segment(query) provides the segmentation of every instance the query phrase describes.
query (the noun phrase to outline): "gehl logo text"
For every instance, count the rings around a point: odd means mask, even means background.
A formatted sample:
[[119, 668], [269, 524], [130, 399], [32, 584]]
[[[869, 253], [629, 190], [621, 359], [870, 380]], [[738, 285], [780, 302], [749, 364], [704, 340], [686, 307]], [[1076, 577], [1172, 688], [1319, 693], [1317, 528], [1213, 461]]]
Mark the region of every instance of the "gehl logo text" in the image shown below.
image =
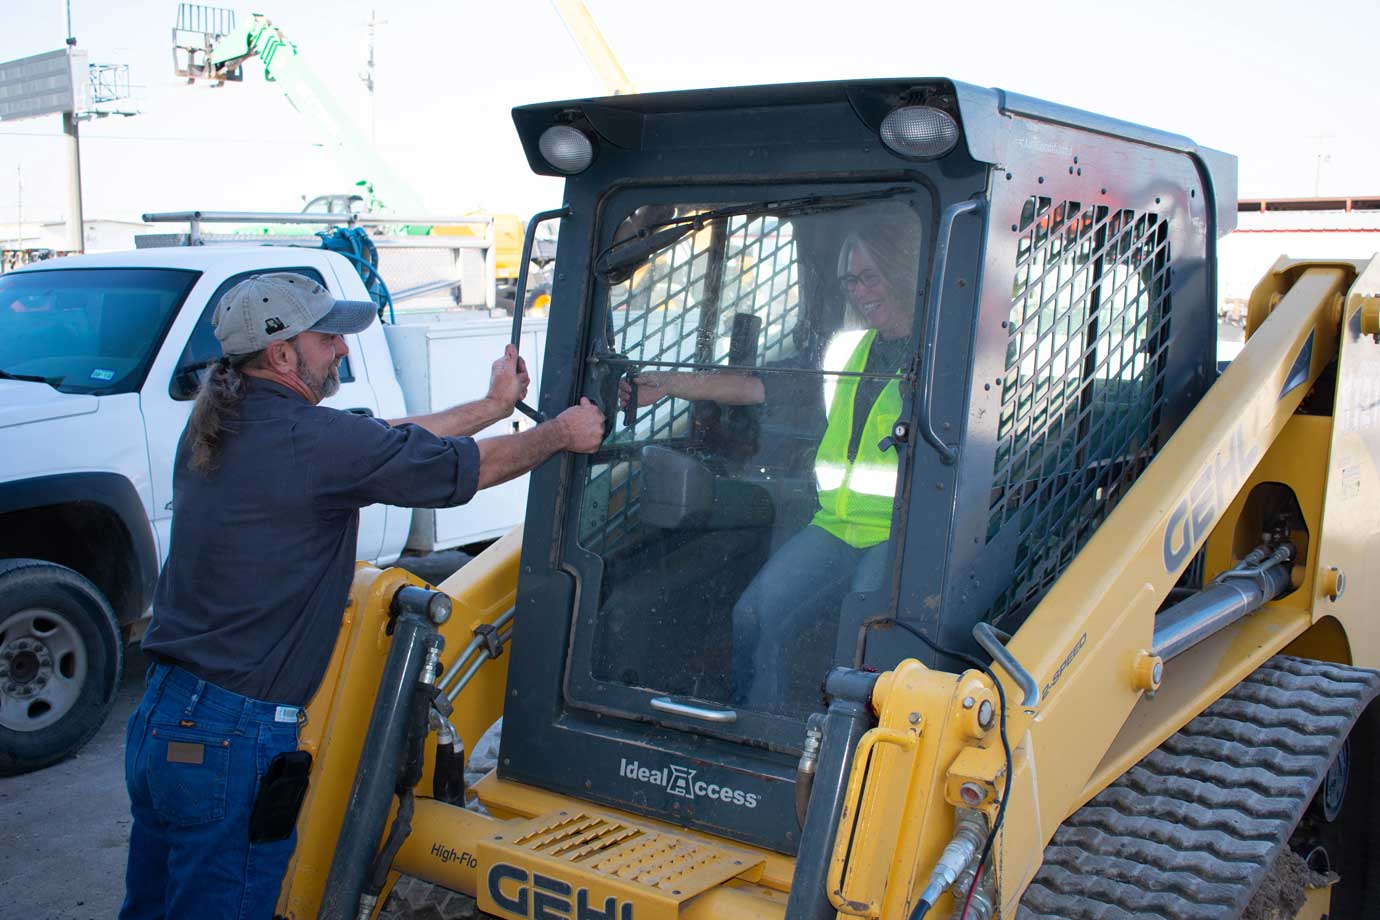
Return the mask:
[[1243, 423], [1238, 425], [1218, 448], [1213, 459], [1200, 470], [1187, 495], [1183, 496], [1171, 513], [1163, 537], [1163, 563], [1167, 572], [1175, 573], [1207, 538], [1219, 513], [1229, 505], [1240, 486], [1251, 473], [1259, 456], [1259, 446], [1248, 438], [1246, 432], [1256, 428]]
[[634, 920], [634, 905], [611, 896], [603, 898], [602, 904], [592, 904], [589, 890], [585, 888], [576, 889], [567, 882], [507, 864], [497, 863], [488, 870], [487, 881], [488, 893], [497, 907], [533, 920]]

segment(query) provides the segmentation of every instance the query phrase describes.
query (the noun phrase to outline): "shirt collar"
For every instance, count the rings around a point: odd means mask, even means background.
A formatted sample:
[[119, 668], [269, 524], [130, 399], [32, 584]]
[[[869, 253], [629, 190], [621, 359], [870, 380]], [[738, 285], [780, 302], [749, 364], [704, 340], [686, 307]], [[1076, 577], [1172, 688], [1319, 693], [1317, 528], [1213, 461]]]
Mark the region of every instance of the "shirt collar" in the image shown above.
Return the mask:
[[243, 375], [246, 382], [246, 394], [270, 396], [282, 398], [284, 397], [310, 405], [309, 401], [298, 392], [289, 387], [269, 379], [247, 375]]

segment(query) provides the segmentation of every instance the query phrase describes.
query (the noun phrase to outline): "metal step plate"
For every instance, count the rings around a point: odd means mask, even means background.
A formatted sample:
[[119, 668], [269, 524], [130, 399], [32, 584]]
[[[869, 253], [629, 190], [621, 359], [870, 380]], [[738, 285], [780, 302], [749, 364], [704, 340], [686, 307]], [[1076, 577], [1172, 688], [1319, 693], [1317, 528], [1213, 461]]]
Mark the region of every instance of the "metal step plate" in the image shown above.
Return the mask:
[[676, 920], [684, 902], [735, 877], [754, 882], [760, 878], [766, 858], [749, 852], [630, 822], [590, 809], [556, 811], [513, 826], [479, 843], [478, 905], [485, 911], [514, 918], [551, 916], [607, 920]]

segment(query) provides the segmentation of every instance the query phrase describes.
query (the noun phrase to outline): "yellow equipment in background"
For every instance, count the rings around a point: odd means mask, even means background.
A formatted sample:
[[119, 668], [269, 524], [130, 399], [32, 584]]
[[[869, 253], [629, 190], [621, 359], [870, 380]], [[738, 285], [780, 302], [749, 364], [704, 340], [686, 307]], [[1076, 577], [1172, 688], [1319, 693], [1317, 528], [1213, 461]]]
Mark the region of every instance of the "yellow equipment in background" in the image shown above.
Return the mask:
[[[336, 649], [302, 735], [316, 762], [278, 912], [287, 917], [722, 918], [1021, 918], [1363, 918], [1379, 878], [1375, 807], [1380, 582], [1368, 571], [1380, 534], [1380, 260], [1279, 261], [1250, 297], [1244, 350], [1224, 369], [1215, 364], [1215, 245], [1235, 222], [1235, 160], [1178, 136], [949, 80], [893, 79], [617, 97], [518, 108], [514, 117], [534, 170], [567, 177], [541, 397], [547, 415], [588, 395], [608, 413], [607, 441], [594, 457], [557, 457], [533, 474], [526, 523], [435, 588], [398, 569], [358, 568]], [[892, 499], [890, 536], [875, 552], [877, 583], [851, 577], [781, 641], [782, 673], [733, 652], [754, 646], [742, 598], [812, 519], [827, 468], [819, 390], [851, 377], [899, 392], [901, 411], [878, 450], [897, 459], [894, 481], [848, 480]], [[899, 278], [915, 278], [911, 343], [900, 368], [820, 369], [829, 345], [907, 290]], [[760, 382], [761, 404], [664, 399], [636, 407], [637, 378], [653, 370]], [[864, 279], [846, 255], [880, 226], [918, 238], [917, 249], [874, 242], [878, 278]], [[466, 762], [503, 719], [494, 768], [467, 785]], [[838, 580], [843, 563], [795, 573], [795, 581], [822, 586]], [[889, 291], [861, 304], [845, 294], [878, 283]]]

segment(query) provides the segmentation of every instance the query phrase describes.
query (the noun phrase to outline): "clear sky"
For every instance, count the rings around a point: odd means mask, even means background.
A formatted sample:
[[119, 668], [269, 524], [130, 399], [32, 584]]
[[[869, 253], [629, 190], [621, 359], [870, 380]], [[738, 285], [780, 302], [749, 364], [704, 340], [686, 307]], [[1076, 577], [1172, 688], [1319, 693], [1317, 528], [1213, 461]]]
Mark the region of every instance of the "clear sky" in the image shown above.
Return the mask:
[[[1380, 83], [1367, 42], [1380, 31], [1380, 4], [1374, 1], [1110, 0], [1094, 4], [1036, 0], [934, 3], [875, 0], [768, 2], [761, 0], [587, 0], [587, 5], [625, 69], [641, 91], [879, 76], [942, 76], [1036, 96], [1179, 133], [1239, 156], [1242, 196], [1380, 195], [1375, 153], [1380, 150]], [[288, 35], [367, 135], [369, 106], [362, 81], [370, 10], [378, 10], [374, 126], [377, 150], [424, 195], [435, 215], [479, 207], [527, 214], [559, 203], [559, 181], [530, 175], [508, 116], [515, 104], [604, 94], [548, 0], [257, 0], [236, 13], [263, 12]], [[170, 39], [178, 5], [170, 0], [71, 0], [72, 30], [92, 62], [129, 63], [141, 115], [83, 123], [83, 176], [87, 218], [133, 219], [149, 210], [216, 209], [297, 210], [304, 196], [347, 190], [360, 171], [341, 163], [252, 60], [242, 84], [186, 86], [173, 75]], [[24, 219], [60, 219], [66, 194], [60, 119], [53, 116], [0, 124], [0, 224], [15, 220], [21, 181]], [[64, 0], [0, 0], [0, 61], [58, 49], [66, 36]]]

